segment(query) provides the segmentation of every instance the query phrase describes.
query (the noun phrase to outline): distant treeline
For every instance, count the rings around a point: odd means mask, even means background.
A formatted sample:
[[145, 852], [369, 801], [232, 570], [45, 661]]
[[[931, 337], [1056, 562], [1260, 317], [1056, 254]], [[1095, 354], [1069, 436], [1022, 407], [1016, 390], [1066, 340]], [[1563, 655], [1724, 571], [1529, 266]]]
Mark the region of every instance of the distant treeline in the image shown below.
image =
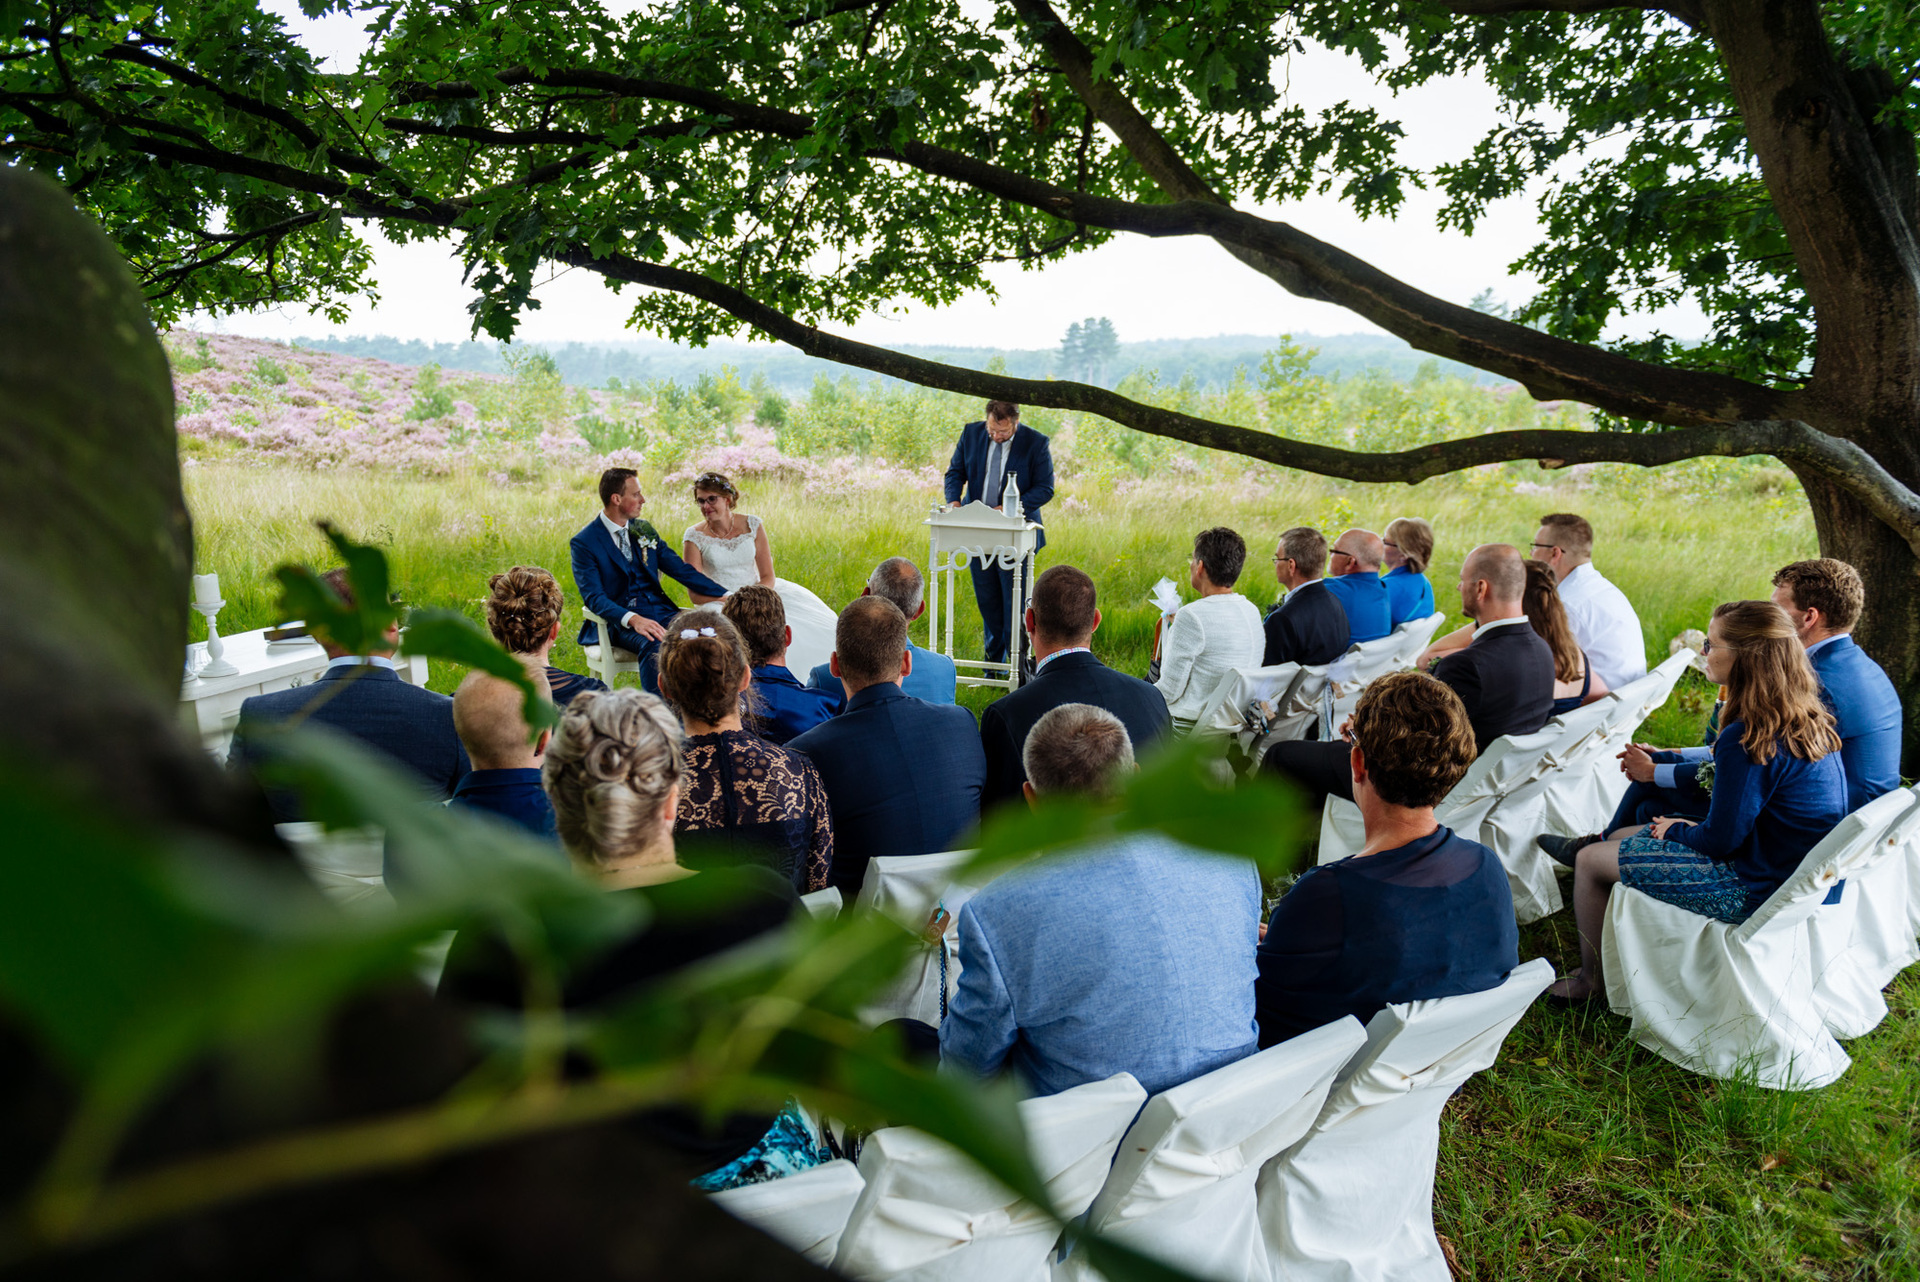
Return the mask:
[[[716, 343], [700, 349], [650, 340], [617, 340], [599, 344], [521, 345], [522, 350], [543, 350], [552, 358], [566, 384], [603, 388], [611, 378], [634, 384], [666, 379], [684, 384], [732, 365], [746, 383], [759, 375], [788, 396], [806, 393], [818, 377], [867, 379], [865, 372], [770, 344]], [[1109, 387], [1136, 370], [1156, 370], [1162, 383], [1175, 384], [1190, 376], [1203, 391], [1229, 386], [1237, 368], [1256, 380], [1263, 356], [1280, 343], [1280, 337], [1236, 336], [1123, 343], [1100, 381]], [[1411, 381], [1425, 363], [1432, 362], [1440, 373], [1482, 382], [1499, 381], [1464, 364], [1432, 358], [1389, 336], [1364, 334], [1294, 337], [1301, 346], [1318, 349], [1310, 371], [1325, 378], [1350, 377], [1373, 370], [1400, 381]], [[432, 343], [378, 336], [296, 339], [299, 346], [415, 366], [438, 364], [444, 369], [503, 374], [508, 372], [499, 345], [491, 342]], [[915, 356], [981, 370], [998, 360], [1007, 374], [1027, 378], [1061, 377], [1061, 350], [907, 346], [899, 349]]]

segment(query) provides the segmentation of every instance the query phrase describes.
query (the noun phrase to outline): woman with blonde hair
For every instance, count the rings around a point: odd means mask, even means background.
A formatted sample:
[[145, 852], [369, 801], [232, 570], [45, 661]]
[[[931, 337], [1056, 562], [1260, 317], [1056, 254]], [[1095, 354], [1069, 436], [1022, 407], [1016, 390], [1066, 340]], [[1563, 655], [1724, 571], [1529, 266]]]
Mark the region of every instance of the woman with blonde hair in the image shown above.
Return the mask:
[[490, 595], [483, 605], [489, 632], [505, 649], [546, 673], [554, 704], [564, 707], [580, 693], [607, 690], [603, 681], [553, 666], [548, 657], [558, 637], [565, 597], [555, 577], [542, 567], [515, 566], [505, 572], [493, 575], [489, 581]]
[[1427, 574], [1434, 547], [1432, 526], [1423, 518], [1397, 517], [1387, 525], [1383, 538], [1384, 561], [1388, 569], [1383, 581], [1388, 593], [1391, 626], [1396, 628], [1402, 623], [1431, 616], [1436, 610], [1434, 590]]
[[1787, 613], [1770, 601], [1726, 602], [1715, 608], [1704, 649], [1708, 679], [1727, 688], [1722, 728], [1715, 744], [1715, 769], [1709, 813], [1700, 823], [1663, 816], [1646, 826], [1620, 829], [1576, 851], [1574, 905], [1583, 966], [1554, 985], [1549, 997], [1564, 1004], [1591, 999], [1604, 991], [1598, 947], [1611, 888], [1617, 882], [1704, 916], [1735, 924], [1745, 919], [1795, 872], [1804, 856], [1847, 814], [1847, 790], [1834, 719], [1821, 701], [1818, 683]]

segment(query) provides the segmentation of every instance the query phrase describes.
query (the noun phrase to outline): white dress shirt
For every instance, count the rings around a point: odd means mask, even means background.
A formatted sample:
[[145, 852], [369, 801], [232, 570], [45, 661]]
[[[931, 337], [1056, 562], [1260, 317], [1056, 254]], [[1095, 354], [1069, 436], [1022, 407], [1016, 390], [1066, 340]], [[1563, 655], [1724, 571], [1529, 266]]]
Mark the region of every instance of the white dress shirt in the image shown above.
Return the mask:
[[1235, 668], [1258, 668], [1264, 656], [1265, 642], [1261, 612], [1248, 598], [1235, 592], [1200, 598], [1179, 608], [1163, 644], [1161, 674], [1156, 686], [1169, 705], [1170, 716], [1190, 721], [1200, 715], [1219, 680]]
[[1589, 563], [1576, 567], [1559, 583], [1559, 592], [1574, 635], [1587, 657], [1591, 670], [1613, 691], [1647, 673], [1645, 643], [1638, 616], [1624, 594]]

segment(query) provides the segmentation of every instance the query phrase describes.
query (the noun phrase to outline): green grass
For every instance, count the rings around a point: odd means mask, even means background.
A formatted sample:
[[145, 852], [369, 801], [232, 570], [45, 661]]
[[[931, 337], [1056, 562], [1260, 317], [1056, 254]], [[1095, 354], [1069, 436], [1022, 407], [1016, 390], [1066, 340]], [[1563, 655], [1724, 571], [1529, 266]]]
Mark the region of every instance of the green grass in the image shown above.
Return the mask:
[[[1889, 995], [1893, 1012], [1879, 1029], [1848, 1046], [1856, 1064], [1837, 1084], [1815, 1093], [1784, 1094], [1691, 1076], [1626, 1041], [1624, 1021], [1594, 1008], [1569, 1013], [1538, 1004], [1510, 1036], [1496, 1066], [1472, 1080], [1446, 1111], [1436, 1189], [1436, 1216], [1465, 1276], [1480, 1278], [1898, 1278], [1919, 1276], [1920, 973], [1910, 972]], [[1472, 478], [1407, 486], [1343, 486], [1303, 477], [1273, 487], [1146, 485], [1124, 497], [1086, 484], [1061, 486], [1086, 509], [1056, 503], [1043, 564], [1076, 563], [1096, 578], [1105, 616], [1095, 647], [1115, 667], [1144, 671], [1154, 615], [1143, 599], [1155, 578], [1182, 577], [1193, 532], [1217, 523], [1237, 527], [1253, 546], [1244, 590], [1261, 602], [1275, 595], [1267, 560], [1279, 531], [1297, 523], [1337, 530], [1409, 513], [1432, 519], [1441, 543], [1433, 573], [1440, 608], [1458, 614], [1454, 584], [1463, 554], [1479, 541], [1527, 542], [1541, 512], [1581, 510], [1601, 532], [1597, 564], [1637, 605], [1652, 660], [1682, 628], [1702, 627], [1715, 601], [1765, 595], [1774, 568], [1817, 551], [1805, 504], [1725, 469], [1650, 475], [1619, 470], [1592, 490], [1521, 494]], [[273, 622], [271, 567], [282, 560], [324, 558], [312, 520], [324, 517], [390, 550], [398, 585], [410, 603], [461, 608], [478, 619], [488, 574], [519, 562], [547, 566], [571, 589], [566, 540], [597, 510], [590, 475], [554, 473], [523, 484], [498, 484], [477, 471], [429, 481], [371, 473], [314, 473], [228, 462], [200, 462], [186, 472], [202, 571], [219, 571], [229, 604], [221, 623], [233, 632]], [[779, 571], [837, 604], [856, 596], [872, 564], [890, 554], [925, 559], [928, 492], [807, 497], [797, 486], [748, 485], [744, 508], [768, 521]], [[1697, 742], [1712, 691], [1690, 676], [1641, 737], [1668, 744]], [[1565, 969], [1576, 955], [1569, 914], [1523, 929], [1521, 957], [1544, 955]], [[674, 539], [696, 518], [689, 494], [652, 489], [645, 515]], [[961, 652], [977, 653], [980, 630], [962, 579]], [[582, 671], [571, 612], [554, 661]], [[462, 673], [436, 664], [433, 687], [451, 691]], [[962, 696], [977, 712], [993, 693], [975, 689]]]

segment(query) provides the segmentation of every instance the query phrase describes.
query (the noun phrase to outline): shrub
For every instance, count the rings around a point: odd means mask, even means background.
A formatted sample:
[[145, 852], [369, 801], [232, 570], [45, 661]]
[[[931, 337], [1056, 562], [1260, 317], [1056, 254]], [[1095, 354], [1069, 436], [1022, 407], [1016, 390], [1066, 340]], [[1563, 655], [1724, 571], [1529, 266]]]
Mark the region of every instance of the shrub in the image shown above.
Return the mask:
[[455, 413], [454, 398], [451, 390], [441, 383], [441, 368], [435, 363], [430, 363], [421, 370], [416, 380], [412, 402], [405, 418], [415, 421], [426, 421], [449, 417]]
[[263, 384], [277, 386], [285, 384], [289, 377], [285, 369], [273, 357], [261, 356], [256, 359], [253, 372], [256, 379]]

